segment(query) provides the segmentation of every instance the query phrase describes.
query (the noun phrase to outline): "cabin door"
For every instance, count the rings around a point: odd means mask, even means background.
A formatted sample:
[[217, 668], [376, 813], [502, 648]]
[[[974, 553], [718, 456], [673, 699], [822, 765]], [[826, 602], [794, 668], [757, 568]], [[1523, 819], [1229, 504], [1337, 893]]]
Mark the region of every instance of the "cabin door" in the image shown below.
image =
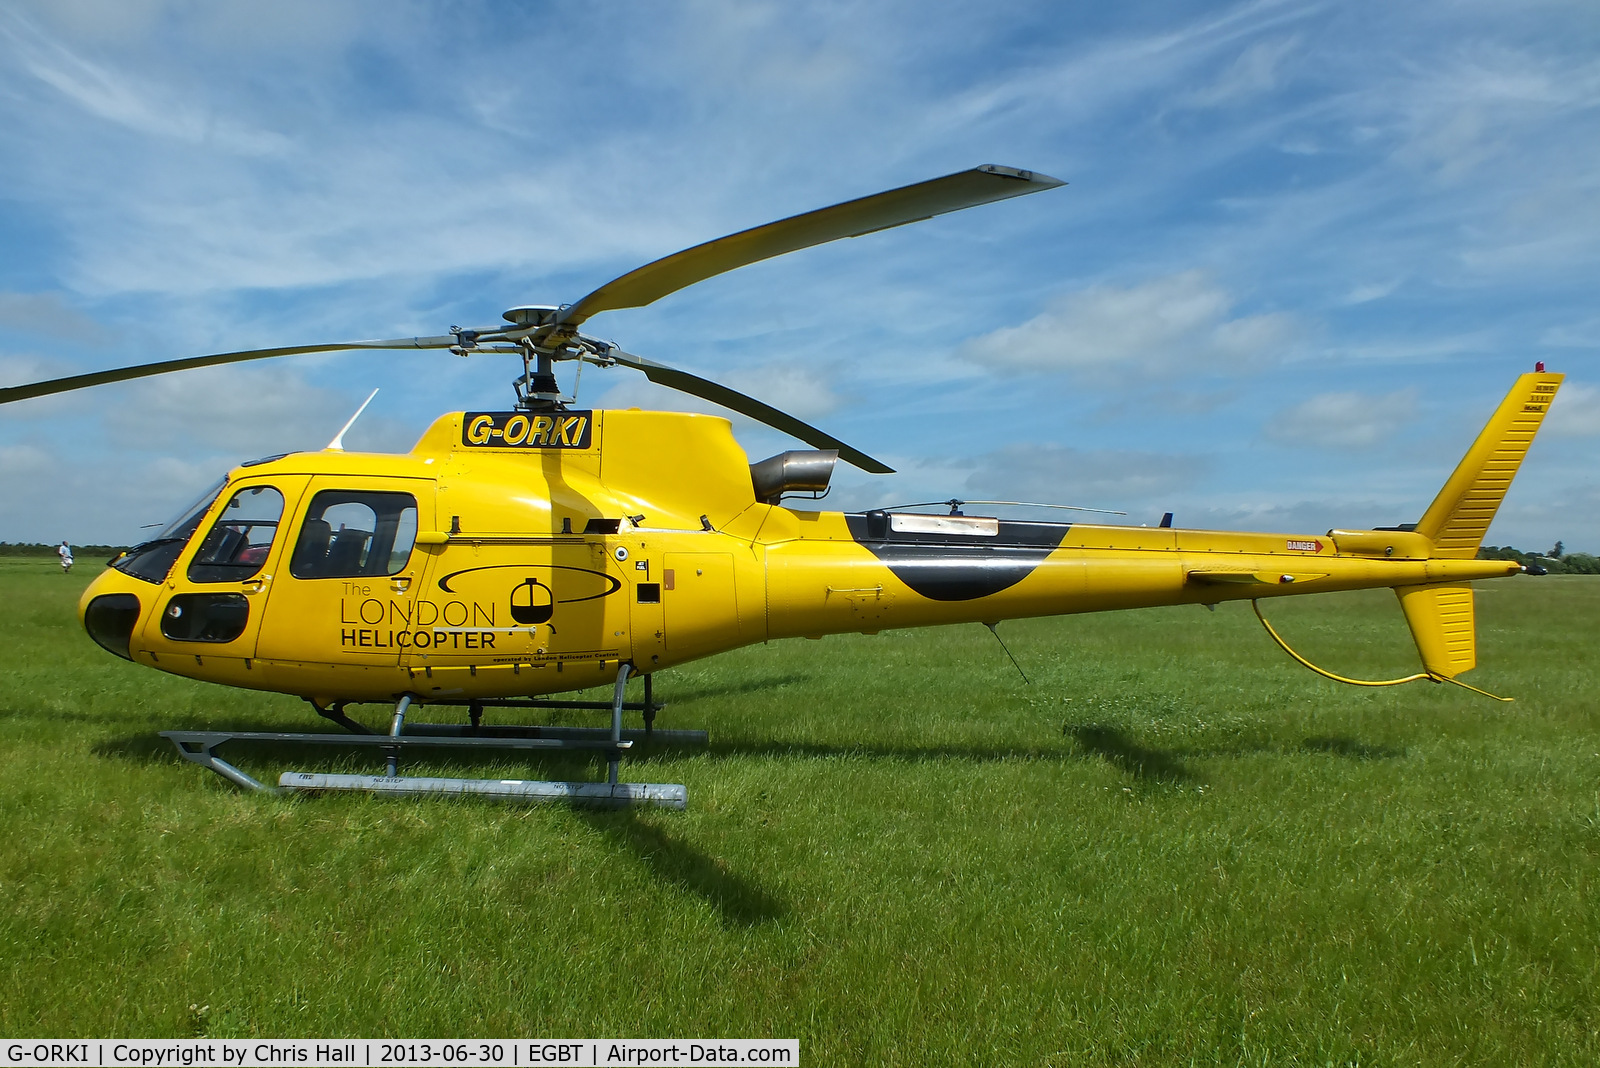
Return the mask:
[[263, 632], [266, 608], [285, 557], [286, 515], [292, 513], [307, 479], [293, 475], [238, 481], [227, 487], [228, 499], [193, 549], [178, 558], [161, 590], [157, 606], [143, 637], [143, 644], [155, 656], [233, 658], [246, 667], [256, 652], [258, 634]]
[[427, 479], [320, 476], [312, 480], [289, 532], [290, 540], [279, 563], [257, 645], [258, 658], [283, 662], [342, 663], [379, 667], [395, 667], [415, 632], [417, 594], [424, 555], [414, 544], [418, 529], [433, 530], [434, 483]]

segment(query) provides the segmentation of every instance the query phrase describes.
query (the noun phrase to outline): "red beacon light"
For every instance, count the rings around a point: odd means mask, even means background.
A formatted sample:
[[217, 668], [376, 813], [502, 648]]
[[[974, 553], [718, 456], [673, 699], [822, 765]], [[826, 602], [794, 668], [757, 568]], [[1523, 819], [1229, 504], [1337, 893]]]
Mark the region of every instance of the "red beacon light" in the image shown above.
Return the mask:
[[1535, 367], [1535, 373], [1544, 373], [1546, 368], [1544, 361], [1537, 361]]

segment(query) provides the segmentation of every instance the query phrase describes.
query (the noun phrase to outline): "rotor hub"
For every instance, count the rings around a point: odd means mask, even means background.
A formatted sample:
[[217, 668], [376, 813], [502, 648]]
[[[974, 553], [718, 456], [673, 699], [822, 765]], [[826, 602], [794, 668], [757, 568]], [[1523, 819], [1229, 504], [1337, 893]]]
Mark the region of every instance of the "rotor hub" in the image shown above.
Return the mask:
[[563, 306], [551, 305], [520, 305], [507, 310], [503, 314], [503, 319], [509, 323], [522, 328], [543, 326], [552, 322]]

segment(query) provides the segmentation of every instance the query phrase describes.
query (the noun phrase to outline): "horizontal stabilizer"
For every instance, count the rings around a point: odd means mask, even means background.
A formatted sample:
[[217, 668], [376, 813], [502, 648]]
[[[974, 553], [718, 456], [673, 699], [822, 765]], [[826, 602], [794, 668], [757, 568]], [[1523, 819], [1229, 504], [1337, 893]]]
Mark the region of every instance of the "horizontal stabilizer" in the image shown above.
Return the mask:
[[1222, 568], [1192, 569], [1185, 572], [1188, 582], [1206, 585], [1265, 585], [1276, 586], [1328, 577], [1326, 572], [1284, 572], [1280, 570], [1258, 571]]

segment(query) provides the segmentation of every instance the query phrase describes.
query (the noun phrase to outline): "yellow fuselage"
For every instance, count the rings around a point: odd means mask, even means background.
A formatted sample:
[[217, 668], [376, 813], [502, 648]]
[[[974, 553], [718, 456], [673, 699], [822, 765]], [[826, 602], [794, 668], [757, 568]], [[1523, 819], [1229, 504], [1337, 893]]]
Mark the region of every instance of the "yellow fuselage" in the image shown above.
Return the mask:
[[[642, 674], [743, 645], [779, 638], [1378, 587], [1400, 587], [1502, 576], [1518, 569], [1510, 562], [1431, 558], [1433, 545], [1404, 530], [1285, 535], [1079, 524], [1023, 523], [977, 517], [804, 511], [757, 502], [746, 457], [721, 418], [628, 410], [539, 417], [453, 413], [440, 418], [408, 455], [305, 452], [235, 470], [163, 578], [109, 569], [85, 592], [80, 612], [96, 603], [129, 605], [109, 642], [102, 622], [89, 627], [101, 642], [141, 664], [213, 682], [300, 695], [320, 703], [414, 698], [443, 701], [545, 694], [609, 682], [623, 661]], [[342, 553], [332, 519], [365, 508], [370, 500], [380, 533], [365, 532], [368, 558]], [[259, 541], [249, 566], [207, 569], [196, 557], [238, 531]], [[282, 495], [281, 517], [254, 526], [230, 519], [230, 503], [264, 487]], [[382, 534], [384, 501], [414, 501], [404, 532]], [[207, 628], [190, 622], [208, 607], [227, 619]]]

